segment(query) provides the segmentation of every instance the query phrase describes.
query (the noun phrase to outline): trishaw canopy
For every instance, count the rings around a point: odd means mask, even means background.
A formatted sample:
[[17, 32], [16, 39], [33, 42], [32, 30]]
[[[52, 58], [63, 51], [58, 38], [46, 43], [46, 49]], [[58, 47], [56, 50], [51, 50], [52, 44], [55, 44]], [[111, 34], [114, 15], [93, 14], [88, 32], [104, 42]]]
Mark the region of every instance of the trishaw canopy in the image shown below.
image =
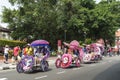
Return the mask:
[[49, 44], [49, 42], [45, 40], [36, 40], [32, 42], [31, 45], [32, 46], [48, 46]]

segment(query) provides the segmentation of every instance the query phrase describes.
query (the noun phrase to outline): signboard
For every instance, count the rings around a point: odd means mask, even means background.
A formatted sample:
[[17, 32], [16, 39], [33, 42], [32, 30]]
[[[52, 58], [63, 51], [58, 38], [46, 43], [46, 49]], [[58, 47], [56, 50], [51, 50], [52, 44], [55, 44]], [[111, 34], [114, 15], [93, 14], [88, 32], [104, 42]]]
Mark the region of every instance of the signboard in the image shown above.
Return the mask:
[[58, 40], [58, 46], [59, 46], [63, 45], [61, 44], [61, 40]]

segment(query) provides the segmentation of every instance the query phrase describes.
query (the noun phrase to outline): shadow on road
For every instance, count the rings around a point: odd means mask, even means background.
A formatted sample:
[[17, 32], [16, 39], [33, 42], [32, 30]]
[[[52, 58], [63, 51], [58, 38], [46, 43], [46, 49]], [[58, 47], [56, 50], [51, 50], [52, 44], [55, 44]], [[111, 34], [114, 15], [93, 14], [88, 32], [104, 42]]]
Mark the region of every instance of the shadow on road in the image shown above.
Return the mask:
[[[44, 72], [41, 70], [35, 70], [32, 72], [25, 72], [25, 74], [33, 74], [41, 72]], [[51, 71], [53, 69], [49, 68], [48, 70], [43, 73]]]
[[[108, 68], [108, 69], [103, 72], [102, 72], [96, 76], [93, 80], [120, 80], [120, 63], [118, 63], [114, 65]], [[105, 66], [104, 65], [104, 67], [105, 67]]]
[[77, 68], [84, 67], [82, 64], [80, 67], [74, 66], [76, 65], [72, 65], [66, 68], [62, 68], [64, 69], [68, 69]]

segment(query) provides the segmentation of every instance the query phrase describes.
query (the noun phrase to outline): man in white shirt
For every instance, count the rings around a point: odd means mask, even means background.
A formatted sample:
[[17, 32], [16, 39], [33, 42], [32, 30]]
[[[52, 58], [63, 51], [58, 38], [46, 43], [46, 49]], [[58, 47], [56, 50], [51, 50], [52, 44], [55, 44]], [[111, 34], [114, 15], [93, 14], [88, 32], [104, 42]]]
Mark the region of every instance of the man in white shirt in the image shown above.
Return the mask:
[[8, 63], [8, 56], [9, 46], [7, 44], [4, 49], [4, 55], [5, 59], [4, 63]]

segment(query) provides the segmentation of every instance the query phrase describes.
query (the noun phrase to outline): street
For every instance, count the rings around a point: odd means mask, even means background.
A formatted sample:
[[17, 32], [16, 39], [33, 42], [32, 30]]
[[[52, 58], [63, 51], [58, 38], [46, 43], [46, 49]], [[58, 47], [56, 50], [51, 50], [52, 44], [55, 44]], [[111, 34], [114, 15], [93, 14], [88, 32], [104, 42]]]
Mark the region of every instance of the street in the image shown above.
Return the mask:
[[54, 64], [51, 64], [49, 68], [49, 71], [45, 72], [37, 71], [35, 71], [31, 73], [17, 73], [17, 71], [15, 69], [7, 70], [0, 71], [0, 80], [120, 80], [120, 56], [115, 56], [111, 57], [104, 57], [103, 60], [96, 63], [86, 64], [81, 64], [81, 67], [77, 68], [75, 67], [71, 67], [66, 69], [56, 68]]

